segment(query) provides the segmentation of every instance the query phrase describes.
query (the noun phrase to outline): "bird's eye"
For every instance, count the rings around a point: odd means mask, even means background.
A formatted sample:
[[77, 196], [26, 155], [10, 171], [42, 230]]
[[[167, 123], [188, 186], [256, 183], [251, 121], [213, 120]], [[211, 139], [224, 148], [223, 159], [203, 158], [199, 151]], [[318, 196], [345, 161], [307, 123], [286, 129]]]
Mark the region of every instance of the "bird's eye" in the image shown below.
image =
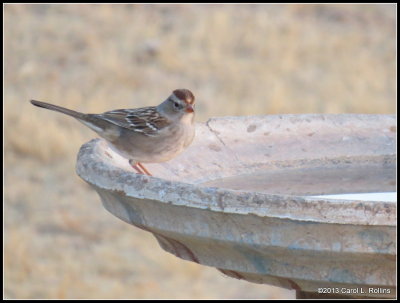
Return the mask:
[[174, 106], [175, 108], [179, 108], [179, 103], [178, 102], [174, 102]]

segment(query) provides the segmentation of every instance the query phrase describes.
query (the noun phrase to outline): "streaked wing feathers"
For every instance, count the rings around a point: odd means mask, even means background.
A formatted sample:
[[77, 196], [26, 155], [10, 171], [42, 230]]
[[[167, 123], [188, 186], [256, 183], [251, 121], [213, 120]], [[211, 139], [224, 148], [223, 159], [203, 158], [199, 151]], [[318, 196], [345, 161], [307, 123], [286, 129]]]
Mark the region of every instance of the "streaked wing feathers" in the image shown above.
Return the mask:
[[154, 136], [158, 135], [159, 131], [170, 124], [169, 120], [162, 116], [156, 111], [156, 107], [143, 107], [145, 108], [131, 109], [123, 109], [106, 112], [101, 115], [104, 119], [110, 122], [125, 128], [150, 136]]

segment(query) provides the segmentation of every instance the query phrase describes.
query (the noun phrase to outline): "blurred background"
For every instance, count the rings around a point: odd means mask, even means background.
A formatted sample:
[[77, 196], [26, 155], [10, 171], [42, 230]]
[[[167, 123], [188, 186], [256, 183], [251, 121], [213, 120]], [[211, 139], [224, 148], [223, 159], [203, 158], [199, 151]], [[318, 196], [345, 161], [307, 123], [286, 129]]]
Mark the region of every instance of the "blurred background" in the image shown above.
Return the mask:
[[84, 4], [55, 5], [8, 4], [4, 6], [4, 107], [5, 179], [4, 285], [6, 298], [232, 298], [295, 298], [294, 291], [227, 278], [217, 270], [179, 259], [163, 251], [152, 236], [117, 219], [104, 209], [97, 194], [75, 174], [76, 155], [81, 145], [97, 135], [71, 118], [34, 107], [29, 103], [30, 99], [42, 100], [86, 112], [96, 113], [119, 108], [131, 108], [159, 104], [176, 88], [190, 88], [197, 98], [197, 121], [204, 122], [212, 116], [311, 113], [359, 113], [396, 114], [396, 8], [395, 4], [377, 5], [131, 5]]

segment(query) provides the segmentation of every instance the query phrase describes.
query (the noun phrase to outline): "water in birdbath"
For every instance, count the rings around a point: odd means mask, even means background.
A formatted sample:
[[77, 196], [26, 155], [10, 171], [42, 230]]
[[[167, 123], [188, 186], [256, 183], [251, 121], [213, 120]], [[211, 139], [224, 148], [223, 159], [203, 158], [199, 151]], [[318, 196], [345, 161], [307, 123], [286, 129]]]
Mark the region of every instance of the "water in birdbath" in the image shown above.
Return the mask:
[[397, 193], [395, 192], [379, 192], [375, 193], [354, 193], [344, 194], [332, 195], [328, 195], [310, 196], [312, 197], [321, 198], [334, 199], [338, 199], [364, 201], [370, 201], [391, 202], [397, 202]]
[[[395, 177], [395, 167], [387, 167], [380, 165], [367, 165], [359, 166], [349, 165], [347, 166], [284, 168], [280, 169], [270, 169], [252, 174], [244, 174], [210, 181], [200, 184], [203, 186], [209, 186], [225, 188], [237, 190], [268, 193], [273, 194], [280, 194], [306, 196], [335, 195], [335, 197], [331, 196], [331, 198], [338, 198], [344, 194], [392, 192], [389, 199], [388, 195], [382, 196], [386, 201], [395, 199], [396, 182]], [[372, 198], [376, 198], [376, 196], [360, 196], [358, 199]], [[350, 196], [343, 196], [343, 199]]]

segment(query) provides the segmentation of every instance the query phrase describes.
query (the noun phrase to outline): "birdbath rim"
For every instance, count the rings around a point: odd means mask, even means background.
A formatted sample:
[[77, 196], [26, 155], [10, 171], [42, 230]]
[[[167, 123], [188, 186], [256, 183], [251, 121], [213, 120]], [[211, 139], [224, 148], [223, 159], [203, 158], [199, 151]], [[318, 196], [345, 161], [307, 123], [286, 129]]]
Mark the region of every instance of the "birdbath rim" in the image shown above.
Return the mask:
[[[274, 217], [312, 222], [344, 224], [396, 226], [396, 203], [390, 202], [348, 200], [259, 192], [255, 191], [251, 192], [227, 188], [187, 183], [180, 180], [171, 180], [157, 177], [156, 172], [153, 176], [137, 175], [130, 167], [121, 165], [115, 161], [115, 156], [109, 157], [110, 151], [106, 142], [101, 139], [95, 139], [83, 145], [79, 152], [77, 162], [77, 173], [87, 182], [99, 188], [114, 191], [119, 191], [125, 195], [135, 198], [152, 200], [171, 205], [205, 209], [212, 211], [236, 214]], [[341, 118], [345, 115], [280, 115], [273, 118], [290, 121], [294, 117], [304, 119], [315, 119], [319, 120], [321, 116], [327, 117], [328, 123], [331, 116]], [[238, 117], [211, 118], [207, 123], [197, 123], [196, 127], [208, 135], [213, 135], [214, 130], [210, 128], [210, 122], [229, 119], [241, 119]], [[374, 119], [382, 120], [386, 125], [393, 124], [394, 115], [368, 115]], [[347, 119], [364, 119], [365, 115], [347, 115]], [[261, 119], [265, 116], [252, 116], [252, 120]], [[244, 121], [250, 117], [243, 117]]]

